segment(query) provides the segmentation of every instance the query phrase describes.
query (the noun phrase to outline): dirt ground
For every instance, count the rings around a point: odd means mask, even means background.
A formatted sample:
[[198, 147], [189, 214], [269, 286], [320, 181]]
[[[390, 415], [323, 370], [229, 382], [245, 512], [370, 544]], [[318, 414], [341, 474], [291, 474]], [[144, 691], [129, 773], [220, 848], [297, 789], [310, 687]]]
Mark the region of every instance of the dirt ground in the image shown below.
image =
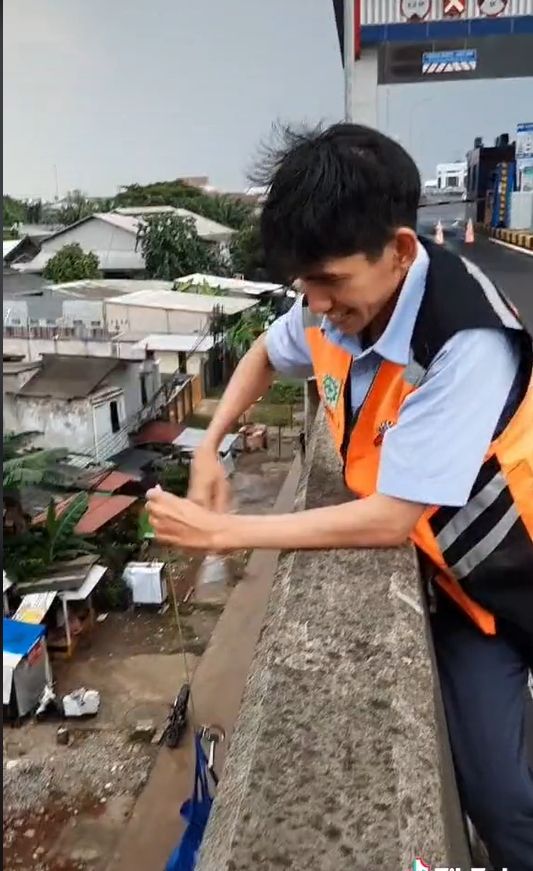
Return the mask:
[[[148, 779], [158, 750], [157, 744], [132, 742], [132, 731], [140, 721], [149, 721], [160, 732], [171, 702], [185, 680], [191, 676], [209, 640], [231, 590], [242, 575], [248, 555], [240, 552], [228, 561], [228, 584], [210, 596], [195, 597], [195, 583], [201, 559], [184, 556], [152, 544], [149, 558], [165, 560], [168, 581], [180, 602], [178, 626], [172, 595], [163, 608], [137, 608], [122, 612], [111, 612], [96, 625], [91, 638], [78, 647], [72, 660], [53, 662], [54, 679], [60, 695], [82, 686], [98, 689], [102, 702], [97, 717], [84, 721], [69, 721], [70, 740], [68, 746], [58, 746], [56, 739], [57, 723], [36, 723], [30, 720], [17, 728], [4, 725], [4, 871], [103, 871], [139, 794]], [[269, 451], [240, 455], [232, 482], [239, 513], [266, 513], [271, 509], [292, 461], [298, 430], [287, 432], [278, 441], [278, 429], [270, 430]]]

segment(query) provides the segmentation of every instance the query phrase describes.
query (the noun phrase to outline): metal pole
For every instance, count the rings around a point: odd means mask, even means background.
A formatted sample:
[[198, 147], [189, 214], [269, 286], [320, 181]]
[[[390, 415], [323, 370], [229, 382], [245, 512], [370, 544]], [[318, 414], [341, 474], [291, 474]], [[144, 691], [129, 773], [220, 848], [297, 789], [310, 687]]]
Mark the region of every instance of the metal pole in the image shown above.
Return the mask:
[[355, 23], [354, 4], [357, 0], [344, 0], [344, 14], [343, 18], [344, 34], [344, 43], [343, 47], [344, 61], [345, 101], [345, 107], [344, 116], [347, 123], [353, 122], [353, 86], [355, 54]]

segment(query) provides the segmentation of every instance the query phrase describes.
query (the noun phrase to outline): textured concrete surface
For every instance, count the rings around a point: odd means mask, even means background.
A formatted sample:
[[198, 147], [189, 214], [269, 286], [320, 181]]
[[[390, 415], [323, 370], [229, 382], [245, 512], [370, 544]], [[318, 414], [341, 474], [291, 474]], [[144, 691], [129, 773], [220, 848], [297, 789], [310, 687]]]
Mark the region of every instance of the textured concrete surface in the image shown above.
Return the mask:
[[[263, 629], [249, 677], [247, 688], [199, 860], [198, 871], [247, 871], [288, 868], [310, 871], [367, 871], [373, 867], [407, 871], [416, 855], [433, 864], [470, 866], [454, 792], [454, 784], [432, 674], [431, 655], [414, 554], [409, 547], [397, 550], [314, 552], [285, 555], [280, 562]], [[320, 416], [308, 454], [311, 470], [298, 495], [299, 507], [343, 501], [348, 497], [341, 483], [340, 470]]]

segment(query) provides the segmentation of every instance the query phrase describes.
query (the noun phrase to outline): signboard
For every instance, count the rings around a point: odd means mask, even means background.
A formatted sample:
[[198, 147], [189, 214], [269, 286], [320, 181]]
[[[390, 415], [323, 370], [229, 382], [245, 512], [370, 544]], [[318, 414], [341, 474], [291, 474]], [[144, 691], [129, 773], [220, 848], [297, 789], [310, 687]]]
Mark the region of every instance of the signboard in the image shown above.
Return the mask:
[[516, 140], [516, 159], [531, 158], [533, 157], [533, 122], [526, 122], [517, 125]]
[[15, 620], [27, 623], [38, 624], [42, 621], [50, 608], [56, 596], [56, 592], [46, 592], [44, 593], [35, 593], [24, 596], [14, 616]]
[[508, 0], [478, 0], [478, 7], [481, 14], [490, 17], [496, 17], [502, 14], [506, 9], [508, 4]]
[[432, 0], [401, 0], [400, 9], [403, 18], [411, 22], [422, 21], [428, 16], [431, 11], [432, 4]]
[[533, 191], [533, 122], [525, 122], [517, 125], [515, 152], [519, 184], [518, 186], [520, 191]]
[[474, 71], [477, 66], [477, 50], [473, 49], [459, 50], [432, 52], [424, 52], [422, 56], [422, 73], [426, 75], [457, 73]]
[[443, 0], [443, 13], [444, 17], [459, 17], [464, 15], [466, 10], [466, 6], [467, 0]]

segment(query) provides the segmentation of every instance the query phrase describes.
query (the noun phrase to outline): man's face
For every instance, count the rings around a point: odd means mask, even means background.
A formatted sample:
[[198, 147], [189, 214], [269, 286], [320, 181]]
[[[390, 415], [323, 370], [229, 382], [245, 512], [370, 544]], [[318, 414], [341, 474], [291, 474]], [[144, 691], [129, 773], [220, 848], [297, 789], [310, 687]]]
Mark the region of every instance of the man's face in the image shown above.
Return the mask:
[[299, 278], [299, 289], [306, 295], [310, 311], [318, 315], [326, 315], [329, 321], [346, 335], [355, 335], [360, 333], [381, 314], [390, 310], [390, 306], [416, 256], [417, 240], [413, 230], [401, 228], [392, 242], [387, 245], [379, 258], [370, 260], [364, 253], [328, 260]]

